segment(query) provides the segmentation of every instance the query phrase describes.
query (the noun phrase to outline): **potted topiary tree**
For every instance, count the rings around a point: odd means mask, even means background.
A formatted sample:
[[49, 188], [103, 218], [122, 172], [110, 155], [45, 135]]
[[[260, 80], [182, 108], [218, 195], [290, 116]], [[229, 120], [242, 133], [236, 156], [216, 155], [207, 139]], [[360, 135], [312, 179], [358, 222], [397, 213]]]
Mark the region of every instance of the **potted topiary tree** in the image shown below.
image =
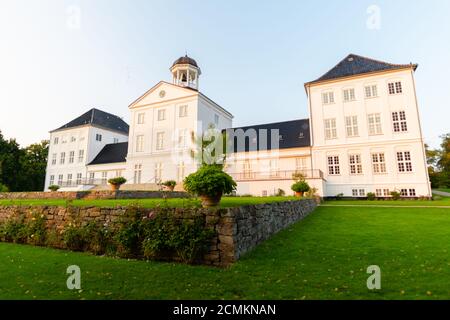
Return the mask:
[[170, 191], [174, 191], [176, 184], [177, 184], [176, 181], [172, 180], [169, 180], [164, 182], [161, 184], [170, 190]]
[[302, 180], [303, 181], [299, 181], [293, 184], [291, 188], [295, 193], [296, 196], [301, 198], [306, 191], [307, 193], [310, 189], [310, 188], [309, 184], [306, 181]]
[[224, 172], [222, 165], [213, 164], [213, 165], [202, 165], [199, 170], [185, 178], [184, 183], [184, 189], [189, 193], [197, 195], [201, 198], [203, 207], [213, 207], [218, 206], [223, 195], [228, 194], [236, 190], [236, 183], [231, 176]]
[[111, 186], [112, 191], [116, 191], [120, 189], [120, 186], [126, 183], [128, 181], [123, 177], [117, 177], [115, 178], [109, 179], [108, 182]]
[[61, 188], [57, 185], [50, 185], [48, 188], [50, 191], [55, 192], [59, 190]]

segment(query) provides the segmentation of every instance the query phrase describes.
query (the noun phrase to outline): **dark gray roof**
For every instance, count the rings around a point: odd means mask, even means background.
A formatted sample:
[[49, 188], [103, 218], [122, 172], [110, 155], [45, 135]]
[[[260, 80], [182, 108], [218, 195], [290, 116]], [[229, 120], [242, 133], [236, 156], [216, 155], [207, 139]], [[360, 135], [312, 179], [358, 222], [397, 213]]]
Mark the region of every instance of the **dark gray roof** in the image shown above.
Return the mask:
[[418, 66], [417, 64], [393, 64], [353, 54], [349, 54], [348, 56], [336, 65], [336, 66], [319, 78], [306, 84], [312, 83], [356, 75], [374, 72], [399, 69], [411, 67], [416, 70]]
[[198, 68], [198, 66], [197, 62], [193, 59], [185, 55], [186, 56], [181, 57], [174, 62], [172, 66], [174, 66], [178, 64], [188, 64]]
[[[278, 149], [287, 149], [292, 148], [307, 147], [311, 146], [310, 139], [309, 119], [303, 119], [301, 120], [294, 120], [290, 121], [266, 124], [263, 124], [238, 128], [226, 129], [227, 134], [229, 151], [236, 152], [251, 151], [262, 150], [272, 150], [271, 130], [279, 130], [279, 145]], [[244, 133], [248, 133], [245, 139], [245, 146], [244, 148], [242, 141], [240, 146], [237, 141], [238, 129], [242, 129]], [[262, 132], [267, 140], [266, 146], [261, 140], [259, 135], [263, 129], [267, 130], [266, 133]], [[252, 137], [248, 137], [248, 135], [253, 135]]]
[[95, 165], [113, 163], [119, 163], [126, 162], [126, 158], [128, 150], [128, 142], [123, 142], [125, 143], [108, 144], [104, 146], [104, 147], [91, 163], [88, 165]]
[[119, 117], [115, 115], [93, 108], [84, 114], [61, 127], [53, 131], [56, 131], [79, 126], [90, 124], [99, 126], [108, 129], [128, 134], [129, 130], [129, 125]]

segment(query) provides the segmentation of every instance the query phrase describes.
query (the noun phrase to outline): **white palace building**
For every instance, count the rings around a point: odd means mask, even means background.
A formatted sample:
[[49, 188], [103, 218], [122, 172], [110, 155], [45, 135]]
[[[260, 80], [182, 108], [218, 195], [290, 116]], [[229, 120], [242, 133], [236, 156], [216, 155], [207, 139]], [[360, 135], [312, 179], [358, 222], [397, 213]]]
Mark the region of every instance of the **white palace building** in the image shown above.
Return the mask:
[[191, 155], [194, 143], [192, 137], [199, 137], [212, 126], [228, 133], [229, 141], [233, 142], [226, 163], [226, 170], [238, 183], [237, 193], [259, 196], [273, 195], [280, 189], [291, 195], [292, 173], [301, 172], [320, 196], [331, 197], [341, 194], [347, 197], [365, 197], [370, 191], [381, 197], [389, 196], [391, 191], [398, 191], [405, 197], [430, 197], [431, 193], [414, 79], [415, 64], [393, 64], [351, 54], [320, 78], [305, 84], [310, 118], [238, 128], [232, 127], [233, 115], [198, 90], [201, 71], [195, 60], [186, 56], [180, 58], [171, 66], [172, 82], [159, 82], [130, 105], [131, 119], [130, 126], [119, 117], [97, 109], [93, 109], [50, 133], [50, 145], [45, 188], [51, 185], [59, 185], [62, 191], [108, 189], [107, 180], [119, 176], [126, 177], [127, 183], [121, 188], [131, 190], [146, 190], [159, 189], [161, 181], [176, 180], [181, 189], [183, 179], [199, 167]]

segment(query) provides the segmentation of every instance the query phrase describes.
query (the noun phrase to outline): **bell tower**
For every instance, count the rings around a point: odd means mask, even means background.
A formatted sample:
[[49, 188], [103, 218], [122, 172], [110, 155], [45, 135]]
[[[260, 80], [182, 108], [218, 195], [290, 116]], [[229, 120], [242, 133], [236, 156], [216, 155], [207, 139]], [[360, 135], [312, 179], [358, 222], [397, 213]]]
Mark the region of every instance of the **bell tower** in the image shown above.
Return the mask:
[[192, 89], [198, 90], [199, 86], [199, 76], [201, 75], [201, 71], [197, 64], [195, 60], [186, 55], [183, 57], [181, 57], [175, 61], [170, 69], [172, 74], [172, 78], [173, 84], [184, 87], [188, 87]]

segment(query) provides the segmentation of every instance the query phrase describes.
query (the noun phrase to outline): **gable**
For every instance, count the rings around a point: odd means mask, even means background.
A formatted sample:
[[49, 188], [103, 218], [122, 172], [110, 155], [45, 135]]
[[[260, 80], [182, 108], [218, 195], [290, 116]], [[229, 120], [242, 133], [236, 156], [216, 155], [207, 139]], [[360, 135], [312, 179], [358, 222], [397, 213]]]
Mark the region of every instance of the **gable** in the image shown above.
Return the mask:
[[178, 99], [198, 95], [198, 91], [189, 88], [185, 88], [162, 81], [155, 86], [149, 90], [129, 106], [129, 108], [134, 108], [142, 106], [150, 105]]

